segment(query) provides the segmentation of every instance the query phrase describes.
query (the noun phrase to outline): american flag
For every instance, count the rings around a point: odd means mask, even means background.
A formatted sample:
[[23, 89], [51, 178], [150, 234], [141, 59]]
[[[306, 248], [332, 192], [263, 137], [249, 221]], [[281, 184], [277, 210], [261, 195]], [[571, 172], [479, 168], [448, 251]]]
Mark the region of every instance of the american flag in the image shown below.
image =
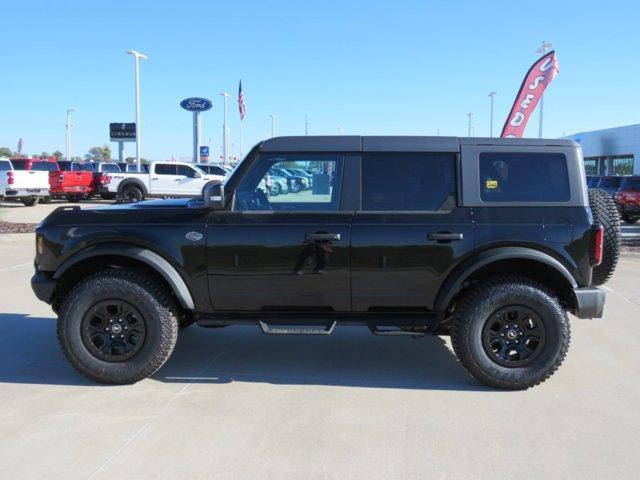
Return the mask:
[[241, 79], [239, 83], [238, 99], [238, 103], [239, 109], [240, 119], [243, 120], [246, 112], [246, 105], [245, 105], [243, 93], [242, 88], [242, 84]]

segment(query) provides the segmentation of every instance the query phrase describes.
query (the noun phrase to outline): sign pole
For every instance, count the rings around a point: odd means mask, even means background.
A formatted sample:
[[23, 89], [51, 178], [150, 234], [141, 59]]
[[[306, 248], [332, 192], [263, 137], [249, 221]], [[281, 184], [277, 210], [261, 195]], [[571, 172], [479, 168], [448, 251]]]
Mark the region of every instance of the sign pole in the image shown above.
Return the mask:
[[199, 130], [199, 112], [195, 111], [193, 113], [193, 162], [197, 164], [199, 152], [199, 140], [198, 136]]
[[124, 162], [124, 142], [120, 141], [119, 143], [118, 141], [118, 155], [119, 161], [120, 163]]

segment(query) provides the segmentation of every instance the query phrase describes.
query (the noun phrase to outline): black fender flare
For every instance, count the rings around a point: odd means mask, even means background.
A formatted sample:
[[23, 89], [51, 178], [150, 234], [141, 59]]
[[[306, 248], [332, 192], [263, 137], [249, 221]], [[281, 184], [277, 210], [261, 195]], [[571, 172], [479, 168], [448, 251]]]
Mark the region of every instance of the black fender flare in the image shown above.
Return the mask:
[[186, 283], [176, 269], [166, 260], [158, 254], [146, 248], [134, 245], [123, 243], [106, 243], [94, 245], [87, 247], [73, 255], [66, 260], [58, 267], [53, 276], [56, 280], [62, 277], [65, 272], [78, 263], [93, 257], [108, 255], [128, 257], [139, 261], [147, 265], [163, 277], [170, 286], [178, 299], [182, 307], [189, 310], [195, 310], [195, 303]]
[[578, 284], [570, 272], [560, 261], [548, 254], [531, 248], [523, 247], [500, 247], [483, 251], [466, 260], [460, 265], [449, 275], [440, 289], [436, 298], [434, 309], [437, 311], [444, 311], [459, 292], [465, 280], [481, 268], [495, 262], [503, 260], [517, 259], [532, 260], [546, 265], [552, 268], [562, 275], [573, 289], [578, 288]]
[[134, 178], [126, 178], [122, 180], [118, 186], [118, 194], [121, 195], [126, 187], [131, 185], [135, 185], [137, 187], [142, 191], [143, 195], [147, 195], [148, 191], [145, 185], [141, 180]]

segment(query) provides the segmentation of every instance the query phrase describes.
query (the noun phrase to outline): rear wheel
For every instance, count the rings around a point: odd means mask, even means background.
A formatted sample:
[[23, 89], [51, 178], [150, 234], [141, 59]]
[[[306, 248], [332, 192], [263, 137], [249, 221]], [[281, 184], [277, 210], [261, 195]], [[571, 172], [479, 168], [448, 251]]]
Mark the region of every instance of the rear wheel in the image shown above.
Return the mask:
[[38, 202], [38, 197], [36, 197], [30, 196], [32, 197], [22, 197], [21, 200], [22, 204], [29, 207], [35, 206]]
[[570, 339], [570, 329], [567, 315], [560, 305], [558, 299], [538, 283], [525, 278], [511, 277], [512, 278], [488, 280], [476, 286], [461, 299], [454, 313], [451, 331], [452, 344], [457, 357], [468, 372], [478, 380], [492, 387], [506, 389], [525, 389], [543, 382], [551, 376], [561, 364], [568, 350]]
[[592, 284], [597, 286], [605, 283], [609, 280], [616, 268], [620, 254], [621, 234], [620, 219], [616, 205], [611, 196], [605, 191], [598, 189], [589, 189], [589, 201], [593, 217], [595, 222], [603, 227], [604, 231], [603, 248], [603, 256], [601, 264], [593, 268], [592, 280]]
[[154, 279], [142, 273], [123, 269], [113, 269], [98, 273], [86, 279], [73, 288], [61, 305], [57, 326], [58, 339], [65, 356], [76, 370], [94, 381], [109, 384], [131, 384], [150, 376], [164, 364], [172, 352], [177, 339], [178, 325], [176, 308], [167, 291]]
[[142, 190], [138, 187], [134, 185], [128, 185], [123, 190], [123, 199], [129, 202], [136, 203], [142, 201], [144, 197]]
[[52, 200], [52, 197], [50, 196], [45, 196], [40, 199], [40, 203], [45, 204], [50, 204]]

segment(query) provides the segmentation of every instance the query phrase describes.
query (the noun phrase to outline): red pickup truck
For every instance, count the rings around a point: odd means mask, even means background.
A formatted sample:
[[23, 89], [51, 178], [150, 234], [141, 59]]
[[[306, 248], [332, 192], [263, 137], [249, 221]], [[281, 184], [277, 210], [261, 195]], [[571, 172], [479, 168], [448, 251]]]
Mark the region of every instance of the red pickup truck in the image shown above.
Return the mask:
[[628, 223], [636, 223], [640, 217], [640, 176], [631, 176], [624, 179], [620, 189], [616, 193], [614, 199], [623, 220]]
[[50, 172], [50, 188], [52, 196], [58, 198], [65, 198], [71, 202], [76, 202], [88, 198], [93, 194], [94, 186], [94, 179], [93, 168], [91, 164], [83, 164], [78, 162], [64, 161], [58, 161], [56, 170]]

